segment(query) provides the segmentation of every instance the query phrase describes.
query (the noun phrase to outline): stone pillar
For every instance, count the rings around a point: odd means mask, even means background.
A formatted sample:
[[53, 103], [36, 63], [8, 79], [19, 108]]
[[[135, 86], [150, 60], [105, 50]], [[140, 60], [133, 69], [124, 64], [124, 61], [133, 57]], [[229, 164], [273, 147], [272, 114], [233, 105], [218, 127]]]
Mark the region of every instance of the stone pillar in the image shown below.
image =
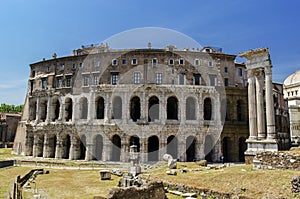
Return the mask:
[[105, 136], [103, 138], [103, 144], [102, 159], [103, 161], [107, 161], [111, 160], [111, 146], [112, 144], [110, 140]]
[[49, 123], [50, 123], [50, 122], [52, 118], [52, 105], [51, 107], [52, 102], [52, 98], [50, 97], [48, 97], [47, 104], [47, 110], [46, 121], [44, 122]]
[[129, 144], [125, 138], [123, 138], [121, 142], [121, 146], [120, 153], [121, 151], [120, 160], [122, 162], [128, 162], [129, 158], [128, 152], [129, 150], [128, 146]]
[[36, 133], [34, 136], [33, 145], [33, 157], [37, 157], [39, 152], [38, 153], [39, 147], [38, 148], [39, 141], [39, 137]]
[[[159, 143], [159, 148], [158, 157], [159, 155], [158, 159], [159, 161], [163, 161], [162, 160], [163, 155], [167, 153], [167, 141], [164, 137], [162, 138], [161, 139]], [[176, 158], [175, 156], [174, 158]]]
[[55, 152], [55, 159], [61, 159], [62, 157], [62, 137], [59, 135], [57, 135], [56, 147]]
[[76, 98], [74, 98], [74, 102], [72, 104], [73, 108], [72, 106], [72, 124], [75, 124], [75, 120], [76, 121], [78, 117], [77, 118], [78, 112], [79, 112], [77, 108], [79, 106], [77, 105], [78, 103]]
[[40, 109], [40, 98], [39, 97], [35, 100], [37, 100], [36, 103], [36, 117], [35, 122], [36, 124], [39, 123]]
[[265, 134], [265, 122], [264, 109], [264, 105], [263, 86], [263, 77], [261, 72], [260, 70], [256, 76], [255, 75], [256, 90], [256, 94], [257, 112], [257, 123], [258, 139], [263, 140], [261, 139], [265, 139], [266, 135]]
[[265, 66], [265, 73], [266, 99], [266, 111], [267, 129], [267, 138], [268, 140], [272, 140], [276, 139], [275, 122], [274, 107], [273, 94], [272, 75], [272, 70], [271, 66], [267, 66], [266, 68]]
[[65, 115], [64, 109], [65, 105], [66, 104], [61, 101], [63, 100], [60, 100], [59, 114], [58, 121], [65, 121], [64, 115]]
[[94, 120], [95, 118], [95, 98], [94, 91], [90, 91], [90, 93], [88, 105], [88, 122], [90, 122]]
[[178, 136], [178, 151], [179, 161], [186, 161], [186, 138], [180, 136], [179, 138]]
[[147, 145], [148, 147], [147, 142], [147, 138], [140, 138], [140, 159], [142, 163], [147, 162]]
[[43, 144], [43, 158], [49, 158], [49, 136], [46, 132], [44, 135], [44, 140], [42, 140]]
[[160, 122], [161, 124], [165, 124], [166, 123], [167, 115], [167, 106], [166, 108], [167, 103], [165, 97], [165, 93], [163, 92], [159, 100], [159, 116]]
[[79, 146], [77, 145], [79, 145], [77, 137], [75, 135], [71, 135], [71, 140], [70, 153], [69, 158], [70, 160], [74, 160], [78, 159], [80, 154], [79, 153], [80, 151], [78, 150]]
[[257, 115], [256, 104], [256, 98], [255, 79], [253, 75], [253, 71], [252, 70], [248, 70], [248, 98], [249, 116], [249, 135], [250, 133], [249, 139], [252, 140], [256, 140], [257, 138], [257, 118], [256, 113]]
[[[111, 117], [110, 114], [111, 107], [110, 106], [110, 98], [108, 93], [105, 94], [105, 98], [104, 103], [105, 101], [104, 107], [105, 105], [104, 112], [104, 123], [109, 123]], [[102, 157], [104, 157], [103, 155]]]
[[86, 149], [85, 160], [88, 161], [92, 160], [93, 158], [93, 150], [94, 146], [93, 143], [87, 143], [86, 145]]

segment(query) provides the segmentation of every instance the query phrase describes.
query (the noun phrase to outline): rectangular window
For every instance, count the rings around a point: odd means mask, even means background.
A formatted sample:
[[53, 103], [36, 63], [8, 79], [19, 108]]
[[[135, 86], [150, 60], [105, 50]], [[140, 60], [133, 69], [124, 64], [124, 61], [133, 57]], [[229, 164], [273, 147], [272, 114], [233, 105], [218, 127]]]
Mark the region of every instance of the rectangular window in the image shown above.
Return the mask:
[[201, 75], [199, 74], [194, 74], [194, 85], [200, 85], [201, 83]]
[[114, 65], [114, 66], [118, 64], [118, 63], [117, 59], [113, 59], [112, 61], [112, 65]]
[[99, 76], [98, 75], [94, 75], [93, 83], [94, 85], [98, 85], [99, 83]]
[[66, 79], [66, 87], [71, 87], [71, 76], [67, 76]]
[[179, 63], [180, 65], [184, 65], [184, 59], [180, 58], [182, 59], [179, 59]]
[[157, 66], [157, 59], [155, 58], [153, 59], [152, 60], [152, 66], [155, 67]]
[[47, 72], [50, 72], [51, 71], [51, 67], [49, 65], [47, 68]]
[[61, 63], [60, 70], [64, 70], [64, 66], [66, 65], [62, 64]]
[[111, 81], [112, 85], [117, 85], [118, 83], [118, 78], [119, 80], [118, 74], [112, 74], [112, 80]]
[[224, 84], [225, 86], [229, 86], [229, 79], [227, 78], [224, 79]]
[[127, 63], [126, 59], [122, 59], [122, 65], [126, 65]]
[[133, 65], [137, 65], [137, 59], [132, 59], [131, 64]]
[[243, 75], [243, 73], [242, 68], [238, 68], [238, 74], [241, 78]]
[[76, 64], [74, 62], [72, 65], [72, 69], [76, 69]]
[[195, 59], [195, 65], [198, 65], [196, 66], [200, 65], [199, 59]]
[[212, 61], [208, 61], [208, 66], [211, 67], [213, 66]]
[[89, 77], [88, 76], [84, 76], [83, 79], [83, 86], [88, 86], [89, 84]]
[[216, 86], [216, 76], [214, 75], [209, 75], [210, 81], [210, 86]]
[[134, 84], [140, 84], [141, 77], [141, 73], [139, 72], [134, 72]]
[[57, 78], [57, 83], [56, 87], [58, 88], [62, 88], [62, 78]]
[[179, 74], [179, 85], [184, 85], [185, 74], [184, 76], [184, 74]]
[[174, 65], [174, 59], [170, 59], [169, 61], [169, 65]]
[[100, 61], [96, 61], [95, 63], [95, 67], [100, 67]]
[[47, 79], [46, 78], [42, 78], [42, 89], [46, 89], [47, 87]]
[[228, 67], [225, 67], [224, 70], [225, 73], [228, 73]]
[[83, 63], [79, 63], [79, 67], [82, 68], [83, 68], [84, 63], [83, 65]]
[[162, 73], [156, 73], [156, 84], [162, 84]]

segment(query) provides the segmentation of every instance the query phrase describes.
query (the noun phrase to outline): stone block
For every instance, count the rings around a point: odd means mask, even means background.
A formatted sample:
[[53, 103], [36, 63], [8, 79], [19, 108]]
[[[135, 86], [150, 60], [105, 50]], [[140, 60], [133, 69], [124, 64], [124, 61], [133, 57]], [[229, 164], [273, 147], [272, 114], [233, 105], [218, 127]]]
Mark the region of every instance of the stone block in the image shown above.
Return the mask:
[[100, 172], [100, 176], [101, 180], [110, 180], [111, 178], [111, 174], [109, 170], [101, 170]]

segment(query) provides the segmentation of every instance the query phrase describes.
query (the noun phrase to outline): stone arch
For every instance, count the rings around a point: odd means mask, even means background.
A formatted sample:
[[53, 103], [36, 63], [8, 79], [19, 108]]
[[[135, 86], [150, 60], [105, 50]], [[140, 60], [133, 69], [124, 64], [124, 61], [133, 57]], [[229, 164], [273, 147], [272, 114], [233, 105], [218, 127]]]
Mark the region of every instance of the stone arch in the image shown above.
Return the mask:
[[245, 121], [245, 111], [246, 107], [244, 102], [241, 100], [237, 100], [236, 108], [237, 114], [237, 121]]
[[97, 97], [95, 101], [96, 115], [96, 119], [104, 119], [105, 107], [104, 98], [102, 97]]
[[49, 136], [48, 146], [49, 154], [49, 158], [55, 158], [56, 147], [57, 139], [56, 135], [54, 134], [53, 134]]
[[30, 100], [29, 109], [29, 120], [32, 121], [36, 120], [36, 114], [37, 106], [37, 102], [34, 98], [34, 100]]
[[84, 160], [86, 156], [86, 136], [84, 135], [83, 134], [80, 138], [80, 154], [79, 159]]
[[148, 105], [148, 122], [154, 122], [156, 118], [158, 121], [159, 117], [159, 99], [155, 96], [153, 96], [149, 98]]
[[41, 135], [38, 135], [36, 142], [36, 147], [35, 145], [36, 149], [36, 155], [34, 156], [39, 157], [43, 157], [44, 140], [44, 134], [39, 134]]
[[63, 136], [62, 139], [62, 158], [65, 159], [69, 159], [70, 157], [70, 152], [71, 142], [71, 138], [69, 134], [67, 134]]
[[174, 96], [167, 98], [167, 119], [172, 120], [178, 120], [178, 99]]
[[224, 161], [229, 162], [233, 161], [232, 160], [231, 153], [232, 155], [232, 146], [233, 144], [230, 138], [228, 137], [224, 137], [222, 141], [222, 146], [223, 150], [221, 151], [223, 151]]
[[[135, 136], [130, 136], [129, 143], [130, 146], [135, 145], [137, 146], [137, 152], [140, 152], [140, 138], [138, 136], [134, 135]], [[130, 151], [130, 148], [129, 149]]]
[[141, 113], [141, 107], [140, 98], [136, 96], [134, 97], [130, 100], [130, 115], [131, 119], [135, 122], [139, 119], [140, 119]]
[[88, 101], [86, 97], [81, 97], [79, 103], [79, 107], [80, 119], [87, 119], [88, 113]]
[[245, 154], [244, 154], [247, 149], [247, 147], [246, 138], [244, 137], [240, 137], [239, 140], [239, 161], [241, 162], [245, 162]]
[[119, 135], [114, 135], [112, 138], [112, 153], [111, 160], [114, 161], [120, 161], [121, 151], [121, 139]]
[[169, 154], [174, 158], [172, 159], [177, 159], [178, 157], [178, 140], [176, 136], [172, 135], [168, 137], [167, 140], [167, 154]]
[[159, 159], [159, 138], [156, 136], [152, 136], [148, 138], [148, 161], [158, 161]]
[[52, 107], [51, 105], [52, 110], [52, 114], [51, 121], [55, 121], [59, 119], [60, 107], [60, 102], [58, 98], [54, 98], [52, 101]]
[[205, 159], [209, 162], [213, 162], [214, 145], [214, 140], [211, 135], [206, 135], [205, 140], [204, 151], [205, 155]]
[[113, 102], [112, 117], [112, 119], [122, 119], [122, 100], [120, 96], [116, 96], [115, 98], [114, 96]]
[[205, 97], [204, 104], [204, 120], [212, 120], [212, 102], [211, 98], [207, 97], [206, 99]]
[[98, 160], [102, 160], [103, 146], [103, 136], [101, 135], [97, 135], [94, 140], [94, 144], [95, 148], [93, 149], [95, 149], [94, 154], [94, 159]]
[[190, 97], [186, 98], [186, 120], [196, 120], [196, 101], [193, 97]]
[[71, 98], [67, 97], [65, 100], [65, 119], [67, 122], [72, 120], [73, 108], [73, 102]]
[[186, 143], [186, 161], [188, 162], [195, 161], [196, 157], [196, 140], [195, 136], [189, 136], [188, 138], [187, 136]]
[[42, 99], [40, 103], [40, 120], [44, 122], [45, 122], [45, 121], [47, 117], [47, 111], [48, 113], [47, 107], [47, 103], [48, 103], [47, 99]]

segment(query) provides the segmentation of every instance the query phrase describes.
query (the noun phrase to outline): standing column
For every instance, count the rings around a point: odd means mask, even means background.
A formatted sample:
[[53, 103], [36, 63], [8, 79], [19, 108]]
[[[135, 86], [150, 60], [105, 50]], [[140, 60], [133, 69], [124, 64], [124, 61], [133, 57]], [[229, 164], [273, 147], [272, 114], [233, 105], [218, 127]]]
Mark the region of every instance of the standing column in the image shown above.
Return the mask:
[[43, 148], [43, 158], [49, 158], [49, 136], [46, 132], [44, 135], [44, 140], [41, 141], [45, 142], [42, 144], [44, 145]]
[[[110, 119], [110, 117], [111, 117], [109, 113], [111, 112], [109, 112], [111, 109], [110, 105], [110, 101], [109, 94], [107, 93], [105, 94], [104, 107], [104, 123], [109, 123]], [[102, 157], [104, 157], [103, 155]]]
[[78, 103], [76, 98], [74, 98], [72, 105], [72, 124], [76, 124], [75, 123], [78, 118], [77, 115], [79, 111], [77, 109], [77, 103]]
[[273, 93], [272, 88], [273, 90], [272, 79], [272, 70], [271, 66], [267, 66], [266, 68], [265, 66], [265, 75], [266, 93], [266, 110], [267, 128], [267, 139], [270, 140], [276, 139], [275, 122], [274, 108]]
[[55, 159], [61, 159], [62, 157], [62, 136], [60, 135], [61, 133], [62, 132], [58, 133], [57, 138], [56, 144], [55, 155]]
[[64, 113], [65, 105], [65, 104], [62, 100], [61, 98], [60, 105], [59, 114], [58, 121], [64, 121], [65, 117], [64, 116], [65, 111]]
[[38, 152], [39, 154], [38, 149], [39, 151], [39, 145], [38, 147], [39, 143], [39, 136], [36, 134], [34, 134], [33, 147], [33, 157], [38, 157]]
[[51, 108], [52, 102], [52, 98], [50, 97], [48, 97], [47, 104], [47, 112], [46, 119], [46, 123], [50, 123], [50, 122], [52, 118], [52, 106]]
[[259, 73], [255, 76], [256, 84], [256, 94], [257, 112], [257, 123], [258, 139], [265, 139], [266, 136], [265, 131], [265, 124], [264, 109], [264, 105], [263, 88], [263, 79], [261, 71], [259, 71]]
[[40, 105], [41, 107], [40, 103], [40, 99], [39, 96], [36, 100], [36, 118], [35, 122], [36, 124], [39, 123], [40, 115]]
[[255, 85], [255, 79], [253, 75], [253, 71], [252, 70], [248, 70], [248, 95], [249, 103], [248, 101], [249, 111], [249, 135], [250, 133], [249, 139], [252, 140], [256, 140], [257, 138], [257, 118], [256, 114], [257, 114], [256, 108], [256, 104]]
[[89, 122], [94, 120], [95, 118], [95, 110], [94, 112], [95, 108], [95, 98], [94, 91], [91, 91], [88, 104], [88, 118], [87, 118]]
[[142, 138], [141, 136], [140, 141], [140, 161], [143, 163], [147, 161], [147, 156], [146, 158], [147, 154], [147, 140], [146, 138]]

